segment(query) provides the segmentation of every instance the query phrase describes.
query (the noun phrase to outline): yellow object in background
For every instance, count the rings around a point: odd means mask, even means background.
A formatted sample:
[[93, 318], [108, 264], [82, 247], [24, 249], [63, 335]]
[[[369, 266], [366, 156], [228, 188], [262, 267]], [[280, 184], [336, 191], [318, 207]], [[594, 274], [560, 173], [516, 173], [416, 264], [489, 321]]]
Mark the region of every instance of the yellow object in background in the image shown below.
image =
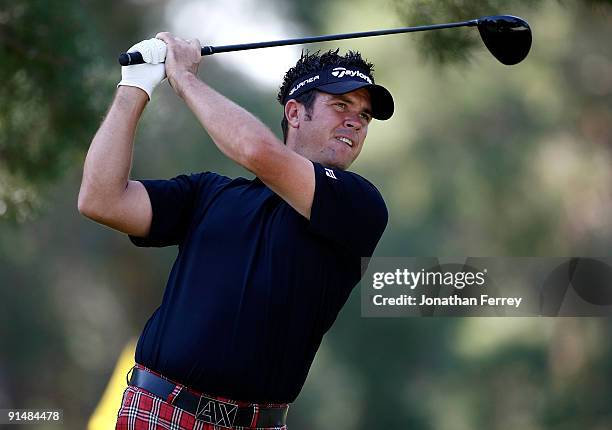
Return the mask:
[[117, 416], [121, 403], [123, 393], [126, 387], [126, 374], [135, 365], [134, 358], [137, 339], [132, 339], [125, 347], [121, 353], [111, 377], [101, 399], [91, 417], [88, 424], [87, 430], [108, 430], [114, 428], [117, 420]]

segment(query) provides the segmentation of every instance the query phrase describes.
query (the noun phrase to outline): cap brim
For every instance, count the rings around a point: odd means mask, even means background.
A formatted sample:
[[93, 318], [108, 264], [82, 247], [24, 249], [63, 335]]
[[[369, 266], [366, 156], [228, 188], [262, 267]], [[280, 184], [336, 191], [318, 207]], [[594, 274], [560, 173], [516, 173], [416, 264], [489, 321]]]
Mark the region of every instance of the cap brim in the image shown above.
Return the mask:
[[367, 88], [370, 94], [370, 99], [372, 110], [372, 117], [379, 120], [387, 120], [393, 115], [394, 109], [394, 102], [392, 96], [388, 90], [382, 86], [375, 84], [371, 84], [361, 81], [343, 81], [322, 85], [315, 88], [318, 90], [335, 95], [344, 94], [362, 88]]

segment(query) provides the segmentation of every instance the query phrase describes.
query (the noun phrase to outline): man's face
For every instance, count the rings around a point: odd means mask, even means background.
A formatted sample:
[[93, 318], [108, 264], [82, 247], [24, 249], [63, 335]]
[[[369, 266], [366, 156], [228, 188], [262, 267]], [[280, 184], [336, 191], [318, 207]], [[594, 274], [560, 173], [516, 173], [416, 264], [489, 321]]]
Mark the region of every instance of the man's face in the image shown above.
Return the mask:
[[357, 157], [362, 149], [367, 134], [368, 126], [372, 118], [371, 111], [370, 95], [367, 89], [362, 88], [349, 93], [338, 95], [318, 92], [310, 114], [310, 116], [302, 104], [298, 104], [298, 127], [293, 130], [295, 137], [287, 145], [293, 150], [312, 161], [318, 162], [327, 167], [335, 167], [343, 170], [348, 168]]

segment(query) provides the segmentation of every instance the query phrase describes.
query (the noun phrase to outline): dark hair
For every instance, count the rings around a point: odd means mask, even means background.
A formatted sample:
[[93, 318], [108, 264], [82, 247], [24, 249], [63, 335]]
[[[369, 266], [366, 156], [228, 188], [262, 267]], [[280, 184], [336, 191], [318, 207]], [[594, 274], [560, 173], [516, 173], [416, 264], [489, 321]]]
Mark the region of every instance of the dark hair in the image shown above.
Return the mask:
[[[301, 56], [296, 65], [288, 70], [285, 75], [277, 97], [278, 101], [284, 106], [283, 101], [292, 84], [301, 77], [331, 67], [356, 67], [373, 77], [374, 65], [361, 57], [360, 53], [356, 51], [349, 51], [344, 55], [338, 55], [339, 49], [326, 51], [321, 55], [319, 50], [311, 54], [308, 50], [302, 51]], [[294, 99], [305, 106], [307, 113], [311, 113], [314, 102], [318, 91], [315, 88], [302, 94]], [[288, 122], [283, 111], [283, 117], [281, 124], [284, 142], [286, 142], [288, 131]]]

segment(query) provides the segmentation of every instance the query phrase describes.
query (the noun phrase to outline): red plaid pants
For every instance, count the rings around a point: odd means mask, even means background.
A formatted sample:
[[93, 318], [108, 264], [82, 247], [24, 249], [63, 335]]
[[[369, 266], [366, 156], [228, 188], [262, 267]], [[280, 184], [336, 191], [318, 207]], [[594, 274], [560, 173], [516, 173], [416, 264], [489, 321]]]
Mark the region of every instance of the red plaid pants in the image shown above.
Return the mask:
[[[174, 390], [167, 399], [162, 399], [141, 388], [129, 385], [124, 392], [121, 406], [119, 410], [115, 430], [226, 430], [225, 428], [197, 420], [194, 415], [169, 403], [179, 394], [182, 389], [188, 389], [178, 383]], [[216, 399], [236, 403], [240, 406], [253, 406], [249, 403], [237, 402], [229, 399], [213, 396], [208, 396]], [[259, 428], [256, 430], [287, 430], [287, 425], [280, 427]], [[246, 430], [255, 428], [249, 427], [233, 427], [237, 430]], [[147, 370], [158, 375], [162, 376], [142, 366], [137, 364], [136, 367]], [[194, 394], [201, 395], [201, 394], [190, 389]], [[261, 404], [262, 407], [274, 405]]]

